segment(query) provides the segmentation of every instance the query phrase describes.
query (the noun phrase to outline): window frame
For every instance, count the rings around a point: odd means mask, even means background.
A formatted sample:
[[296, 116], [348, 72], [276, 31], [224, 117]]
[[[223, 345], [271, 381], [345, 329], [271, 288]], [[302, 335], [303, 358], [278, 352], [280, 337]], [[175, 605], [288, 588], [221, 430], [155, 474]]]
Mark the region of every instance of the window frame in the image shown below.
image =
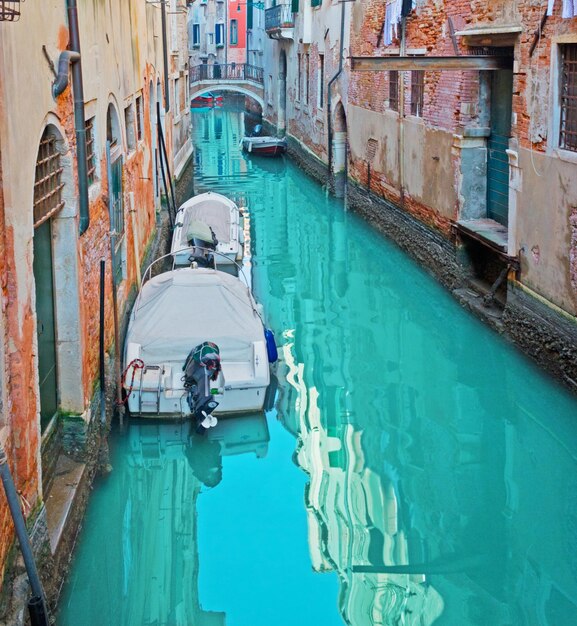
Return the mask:
[[215, 31], [214, 36], [215, 34], [214, 43], [217, 48], [222, 48], [225, 46], [226, 36], [225, 30], [225, 26], [223, 22], [216, 22], [215, 25]]
[[89, 188], [98, 180], [96, 168], [95, 134], [94, 129], [96, 120], [96, 116], [92, 116], [85, 120], [86, 153], [87, 169], [87, 179]]
[[389, 109], [396, 112], [399, 112], [400, 106], [400, 95], [399, 82], [400, 74], [398, 70], [389, 70], [388, 82], [389, 90]]
[[197, 22], [192, 24], [192, 44], [193, 48], [200, 48], [201, 42], [201, 27], [200, 23]]
[[143, 115], [143, 101], [142, 94], [137, 94], [135, 97], [135, 110], [136, 132], [136, 138], [138, 144], [143, 141], [144, 118]]
[[317, 94], [317, 108], [321, 110], [324, 108], [324, 77], [325, 69], [324, 65], [325, 59], [324, 54], [320, 53], [318, 61], [318, 78], [317, 85], [318, 83]]
[[[577, 42], [568, 42], [559, 44], [559, 118], [557, 126], [557, 145], [559, 149], [572, 154], [577, 154]], [[568, 71], [567, 64], [572, 65], [571, 71]], [[571, 53], [572, 58], [567, 60], [568, 53]], [[567, 82], [564, 81], [565, 77], [567, 77]]]
[[236, 46], [238, 45], [238, 19], [230, 19], [229, 38], [229, 44]]
[[411, 115], [422, 119], [424, 110], [425, 77], [425, 70], [411, 70], [411, 101], [410, 105]]

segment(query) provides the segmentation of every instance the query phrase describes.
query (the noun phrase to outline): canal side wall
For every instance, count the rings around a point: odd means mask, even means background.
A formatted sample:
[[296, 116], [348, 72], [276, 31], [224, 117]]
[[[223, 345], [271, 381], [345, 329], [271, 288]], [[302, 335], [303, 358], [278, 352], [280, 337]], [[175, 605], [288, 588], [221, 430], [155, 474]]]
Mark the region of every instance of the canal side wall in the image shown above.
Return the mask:
[[[462, 262], [462, 249], [455, 240], [438, 229], [417, 218], [397, 204], [368, 190], [350, 177], [347, 184], [347, 206], [357, 213], [414, 259], [451, 293], [461, 305], [515, 345], [554, 377], [561, 381], [572, 391], [577, 393], [577, 324], [572, 316], [514, 280], [509, 280], [507, 286], [508, 293], [505, 308], [484, 305], [481, 298], [466, 288], [470, 272], [467, 264]], [[327, 185], [327, 165], [294, 137], [288, 136], [288, 152], [290, 157], [303, 171], [323, 185]]]

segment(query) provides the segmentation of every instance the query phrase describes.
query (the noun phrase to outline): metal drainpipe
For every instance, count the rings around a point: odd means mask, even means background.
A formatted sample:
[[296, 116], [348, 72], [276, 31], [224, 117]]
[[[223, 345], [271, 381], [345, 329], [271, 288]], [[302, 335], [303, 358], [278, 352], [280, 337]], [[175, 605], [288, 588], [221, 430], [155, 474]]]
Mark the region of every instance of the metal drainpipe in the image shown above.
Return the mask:
[[331, 88], [333, 84], [338, 78], [342, 72], [343, 66], [344, 40], [345, 5], [345, 2], [341, 2], [341, 18], [340, 41], [339, 64], [338, 70], [330, 80], [327, 87], [327, 105], [328, 127], [328, 173], [330, 178], [332, 174], [332, 168], [333, 152], [332, 145], [333, 133], [331, 119], [331, 109], [332, 99]]
[[165, 99], [165, 111], [168, 112], [170, 107], [169, 88], [168, 63], [167, 40], [166, 11], [166, 6], [167, 0], [161, 0], [161, 20], [163, 56]]
[[[399, 108], [400, 109], [399, 120], [399, 137], [398, 142], [399, 166], [400, 204], [404, 206], [404, 129], [405, 107], [405, 74], [402, 70], [399, 77], [400, 81]], [[406, 17], [401, 17], [401, 24], [400, 56], [403, 57], [406, 55]]]
[[6, 498], [12, 518], [33, 595], [33, 599], [36, 606], [37, 618], [36, 623], [47, 626], [49, 622], [45, 595], [36, 565], [20, 503], [17, 491], [7, 461], [7, 456], [3, 446], [0, 442], [0, 478], [3, 484]]
[[[87, 157], [85, 118], [82, 71], [80, 58], [72, 62], [72, 81], [74, 100], [74, 112], [76, 143], [76, 153], [78, 177], [79, 205], [80, 218], [79, 231], [81, 236], [89, 227], [89, 211]], [[76, 0], [66, 0], [70, 37], [69, 48], [80, 55], [80, 43], [77, 8]]]

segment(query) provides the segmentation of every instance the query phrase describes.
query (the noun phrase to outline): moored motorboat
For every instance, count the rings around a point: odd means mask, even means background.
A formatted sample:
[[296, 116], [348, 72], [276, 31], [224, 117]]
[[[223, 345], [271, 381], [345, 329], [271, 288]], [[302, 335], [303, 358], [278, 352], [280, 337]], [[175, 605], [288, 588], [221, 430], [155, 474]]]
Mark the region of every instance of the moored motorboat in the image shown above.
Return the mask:
[[[215, 256], [216, 264], [232, 264], [242, 260], [244, 251], [243, 220], [238, 206], [230, 199], [216, 192], [207, 192], [195, 196], [186, 201], [177, 212], [171, 247], [171, 252], [174, 256], [176, 266], [190, 265], [191, 259], [190, 246], [202, 247], [204, 240], [206, 249], [213, 246], [218, 254]], [[206, 225], [210, 232], [203, 231], [202, 224]]]
[[241, 146], [243, 150], [251, 154], [266, 156], [277, 156], [287, 152], [287, 143], [286, 139], [269, 136], [244, 136], [241, 141]]
[[219, 106], [223, 106], [223, 96], [214, 94], [210, 92], [200, 96], [196, 98], [191, 101], [191, 108], [201, 108]]
[[238, 278], [217, 270], [206, 268], [179, 268], [156, 275], [144, 283], [132, 311], [126, 336], [123, 385], [130, 413], [146, 417], [192, 417], [201, 429], [216, 425], [215, 415], [262, 411], [270, 379], [269, 365], [276, 359], [276, 348], [271, 332], [265, 329], [259, 310], [247, 286]]

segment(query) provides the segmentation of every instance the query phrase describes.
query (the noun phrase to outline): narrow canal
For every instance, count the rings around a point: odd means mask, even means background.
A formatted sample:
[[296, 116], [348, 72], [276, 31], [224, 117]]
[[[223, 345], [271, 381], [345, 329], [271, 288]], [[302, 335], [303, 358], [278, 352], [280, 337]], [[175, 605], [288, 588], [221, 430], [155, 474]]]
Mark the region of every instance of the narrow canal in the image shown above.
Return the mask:
[[506, 343], [462, 309], [428, 275], [288, 161], [250, 158], [240, 154], [238, 144], [244, 130], [244, 113], [232, 110], [194, 112], [196, 192], [214, 189], [242, 200], [250, 209], [253, 289], [279, 342], [278, 387], [275, 408], [263, 415], [225, 421], [204, 440], [190, 434], [187, 424], [130, 423], [124, 433], [114, 432], [111, 442], [113, 473], [97, 482], [62, 601], [59, 625], [329, 626], [420, 625], [570, 625], [577, 614], [577, 402]]

